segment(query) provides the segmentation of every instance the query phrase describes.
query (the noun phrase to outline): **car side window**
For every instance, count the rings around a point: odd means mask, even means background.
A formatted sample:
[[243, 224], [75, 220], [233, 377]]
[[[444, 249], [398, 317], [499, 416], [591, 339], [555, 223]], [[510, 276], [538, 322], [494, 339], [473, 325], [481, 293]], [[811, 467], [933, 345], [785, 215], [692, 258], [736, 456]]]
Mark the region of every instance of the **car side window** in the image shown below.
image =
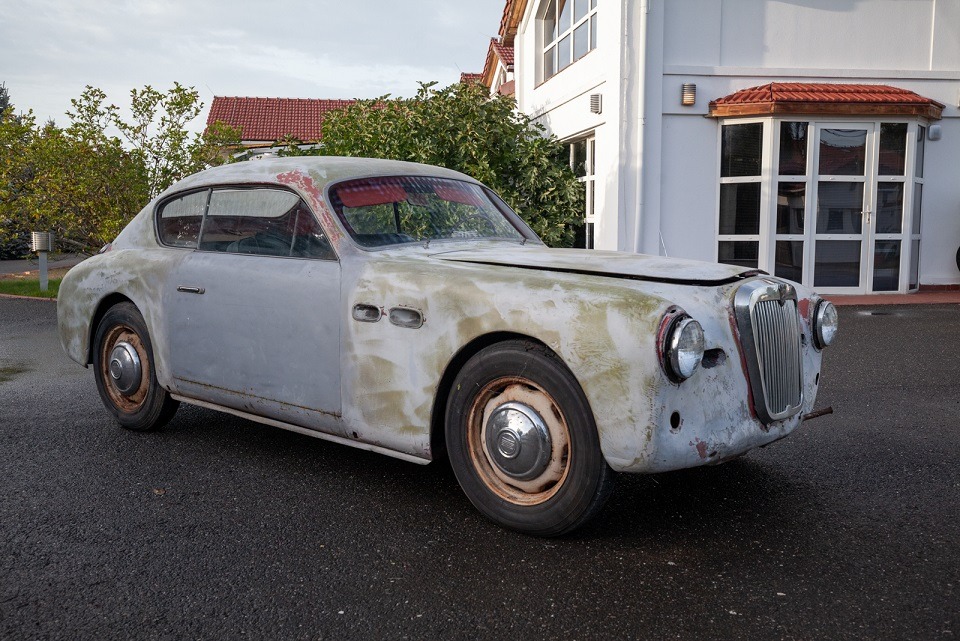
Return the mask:
[[158, 219], [158, 232], [162, 243], [176, 247], [193, 248], [197, 247], [204, 211], [206, 207], [209, 190], [204, 190], [197, 192], [190, 193], [168, 201], [161, 208]]
[[201, 250], [233, 253], [302, 258], [336, 259], [332, 247], [309, 208], [295, 193], [277, 189], [260, 188], [256, 189], [219, 189], [212, 192], [199, 244]]

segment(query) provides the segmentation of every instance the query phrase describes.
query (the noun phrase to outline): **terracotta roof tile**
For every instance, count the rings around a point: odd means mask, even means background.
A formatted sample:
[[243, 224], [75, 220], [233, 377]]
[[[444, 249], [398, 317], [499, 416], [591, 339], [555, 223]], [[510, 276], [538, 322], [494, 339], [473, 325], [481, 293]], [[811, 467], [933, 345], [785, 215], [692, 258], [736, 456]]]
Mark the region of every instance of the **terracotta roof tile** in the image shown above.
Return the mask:
[[775, 113], [844, 113], [921, 115], [938, 119], [945, 105], [905, 89], [884, 85], [815, 83], [779, 83], [775, 82], [742, 90], [710, 102], [710, 116], [755, 115]]
[[491, 39], [491, 46], [493, 50], [499, 57], [505, 66], [509, 68], [513, 66], [514, 62], [514, 47], [503, 44], [496, 39]]
[[207, 120], [208, 125], [221, 121], [241, 129], [243, 141], [262, 141], [273, 142], [289, 135], [306, 142], [320, 140], [323, 118], [327, 112], [342, 109], [354, 103], [354, 100], [305, 99], [242, 97], [227, 97], [215, 96]]
[[513, 46], [505, 44], [501, 39], [495, 38], [491, 38], [486, 57], [483, 71], [481, 75], [483, 83], [490, 87], [494, 80], [495, 72], [498, 66], [496, 61], [501, 61], [508, 71], [513, 71], [514, 59], [514, 50]]
[[476, 73], [462, 72], [460, 78], [460, 83], [482, 82], [482, 73]]

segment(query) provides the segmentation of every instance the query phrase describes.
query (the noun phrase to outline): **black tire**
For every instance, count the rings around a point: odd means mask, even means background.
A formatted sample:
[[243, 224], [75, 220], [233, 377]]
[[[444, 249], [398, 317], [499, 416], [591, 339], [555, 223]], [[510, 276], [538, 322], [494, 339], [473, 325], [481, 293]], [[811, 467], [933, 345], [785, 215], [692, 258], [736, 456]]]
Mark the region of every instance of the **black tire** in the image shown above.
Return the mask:
[[[552, 352], [531, 342], [515, 340], [495, 344], [480, 351], [468, 361], [456, 377], [447, 404], [445, 431], [447, 448], [453, 470], [464, 492], [477, 509], [494, 522], [511, 529], [537, 536], [558, 536], [572, 531], [593, 517], [603, 506], [613, 487], [614, 475], [601, 454], [595, 422], [586, 397], [573, 375]], [[500, 422], [495, 436], [491, 436], [496, 416], [506, 422], [512, 407], [520, 410], [512, 414], [513, 425], [539, 425], [538, 430], [528, 430], [527, 434], [549, 433], [549, 440], [530, 435], [530, 448], [518, 437], [507, 434], [507, 442], [499, 440], [506, 431]], [[550, 458], [545, 465], [540, 457], [535, 464], [521, 463], [531, 451]], [[519, 465], [523, 470], [506, 469], [504, 465]]]
[[[147, 431], [156, 429], [167, 423], [174, 415], [179, 405], [158, 383], [155, 375], [152, 344], [142, 315], [133, 303], [125, 302], [111, 307], [104, 315], [96, 329], [94, 344], [93, 364], [98, 391], [106, 408], [124, 428], [139, 431]], [[112, 354], [122, 345], [124, 350], [132, 348], [136, 356], [135, 361], [128, 361], [125, 372], [119, 364], [112, 374]], [[130, 375], [137, 372], [130, 366], [130, 362], [139, 362], [139, 377]], [[121, 375], [113, 376], [118, 373], [126, 373], [127, 382]]]

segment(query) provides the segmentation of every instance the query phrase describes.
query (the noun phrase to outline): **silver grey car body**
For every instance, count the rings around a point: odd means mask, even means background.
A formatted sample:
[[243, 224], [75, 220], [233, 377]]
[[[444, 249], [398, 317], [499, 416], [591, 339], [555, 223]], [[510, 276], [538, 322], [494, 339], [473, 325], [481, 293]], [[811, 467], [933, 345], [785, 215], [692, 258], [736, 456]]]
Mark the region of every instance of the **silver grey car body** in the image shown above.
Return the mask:
[[[290, 158], [243, 162], [202, 172], [177, 183], [145, 207], [113, 242], [111, 248], [74, 268], [61, 283], [58, 310], [61, 341], [70, 358], [85, 366], [92, 364], [97, 320], [117, 301], [130, 301], [141, 313], [152, 341], [156, 380], [173, 398], [420, 463], [432, 461], [442, 443], [447, 396], [459, 369], [470, 356], [495, 342], [521, 338], [545, 347], [569, 369], [589, 403], [604, 461], [616, 472], [650, 473], [721, 462], [790, 434], [813, 408], [819, 380], [822, 346], [815, 345], [814, 313], [821, 299], [800, 286], [739, 267], [616, 252], [548, 249], [526, 229], [522, 240], [479, 240], [467, 237], [368, 248], [357, 243], [331, 204], [328, 189], [342, 180], [376, 176], [430, 176], [480, 185], [467, 175], [435, 167], [370, 159]], [[172, 196], [203, 188], [252, 185], [293, 191], [311, 209], [336, 255], [326, 260], [263, 256], [166, 246], [158, 240], [156, 208]], [[687, 380], [677, 381], [664, 366], [664, 330], [679, 310], [702, 325], [705, 355], [701, 365]], [[774, 312], [774, 320], [756, 314]]]

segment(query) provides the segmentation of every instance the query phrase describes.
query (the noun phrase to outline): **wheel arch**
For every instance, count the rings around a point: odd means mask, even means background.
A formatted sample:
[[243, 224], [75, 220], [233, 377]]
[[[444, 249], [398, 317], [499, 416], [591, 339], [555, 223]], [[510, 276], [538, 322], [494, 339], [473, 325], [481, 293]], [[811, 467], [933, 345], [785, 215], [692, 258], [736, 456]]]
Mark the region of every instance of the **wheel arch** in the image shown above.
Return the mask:
[[430, 445], [432, 460], [446, 459], [445, 418], [448, 400], [453, 383], [460, 371], [471, 358], [485, 348], [498, 343], [514, 340], [526, 341], [548, 351], [552, 355], [570, 371], [562, 357], [541, 340], [525, 334], [505, 331], [499, 331], [485, 334], [475, 338], [460, 349], [448, 363], [440, 379], [433, 404], [430, 427]]
[[127, 302], [131, 303], [139, 310], [139, 306], [128, 297], [118, 292], [114, 292], [102, 298], [98, 304], [91, 321], [88, 332], [87, 343], [86, 365], [92, 365], [97, 329], [101, 322], [103, 317], [109, 309], [120, 303]]

